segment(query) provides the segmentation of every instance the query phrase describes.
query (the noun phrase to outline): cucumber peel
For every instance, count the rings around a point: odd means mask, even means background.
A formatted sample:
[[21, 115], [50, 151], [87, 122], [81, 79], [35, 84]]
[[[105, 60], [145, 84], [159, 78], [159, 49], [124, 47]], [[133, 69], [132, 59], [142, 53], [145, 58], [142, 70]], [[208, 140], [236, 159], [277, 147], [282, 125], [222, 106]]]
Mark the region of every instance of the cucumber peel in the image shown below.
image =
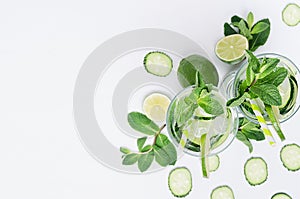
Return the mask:
[[296, 26], [300, 21], [300, 7], [295, 3], [290, 3], [283, 9], [282, 14], [282, 19], [285, 24], [289, 26]]
[[152, 51], [154, 52], [149, 52], [144, 58], [144, 62], [143, 60], [144, 66], [145, 68], [148, 73], [158, 76], [163, 77], [167, 76], [172, 70], [173, 66], [173, 62], [169, 55], [166, 54], [166, 53], [158, 51]]
[[212, 190], [210, 197], [210, 199], [235, 199], [234, 194], [232, 190], [229, 186], [225, 185], [221, 185], [223, 186], [219, 186]]
[[254, 186], [259, 185], [263, 183], [267, 180], [268, 174], [268, 168], [266, 163], [264, 159], [260, 157], [250, 157], [246, 162], [244, 166], [244, 174], [247, 181], [251, 186]]
[[283, 192], [280, 192], [275, 194], [270, 198], [273, 199], [292, 199], [292, 197], [287, 194]]
[[282, 147], [281, 151], [280, 152], [280, 158], [282, 162], [284, 167], [288, 169], [290, 171], [298, 171], [300, 168], [300, 146], [294, 143], [292, 144], [288, 144]]
[[192, 177], [190, 172], [188, 168], [184, 167], [178, 167], [174, 169], [169, 173], [168, 182], [169, 189], [174, 196], [179, 198], [184, 197], [188, 195], [192, 189]]

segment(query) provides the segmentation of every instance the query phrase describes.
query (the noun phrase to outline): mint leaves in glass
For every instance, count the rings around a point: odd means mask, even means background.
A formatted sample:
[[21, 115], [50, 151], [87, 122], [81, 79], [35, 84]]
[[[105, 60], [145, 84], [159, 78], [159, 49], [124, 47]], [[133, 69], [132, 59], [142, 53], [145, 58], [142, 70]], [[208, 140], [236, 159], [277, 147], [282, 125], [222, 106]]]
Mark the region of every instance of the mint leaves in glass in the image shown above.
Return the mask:
[[185, 152], [196, 156], [200, 156], [201, 146], [201, 135], [207, 134], [209, 138], [209, 154], [206, 155], [216, 154], [225, 149], [232, 141], [236, 133], [238, 120], [237, 122], [235, 109], [226, 107], [226, 102], [224, 97], [219, 93], [217, 88], [212, 85], [203, 84], [200, 86], [194, 86], [188, 87], [179, 93], [171, 102], [167, 115], [167, 129], [173, 141], [179, 146], [183, 136], [187, 138], [183, 146]]
[[[285, 136], [279, 124], [289, 119], [299, 108], [298, 99], [298, 91], [299, 71], [295, 64], [285, 57], [277, 54], [269, 53], [256, 56], [251, 52], [247, 50], [247, 61], [243, 63], [238, 71], [229, 75], [235, 78], [229, 81], [225, 79], [222, 86], [223, 90], [227, 90], [227, 94], [232, 98], [226, 103], [230, 107], [238, 106], [241, 113], [248, 119], [261, 125], [266, 137], [270, 139], [270, 144], [275, 143], [273, 135], [270, 135], [271, 131], [265, 130], [264, 123], [271, 124], [280, 139], [285, 141]], [[233, 83], [230, 86], [230, 81]]]

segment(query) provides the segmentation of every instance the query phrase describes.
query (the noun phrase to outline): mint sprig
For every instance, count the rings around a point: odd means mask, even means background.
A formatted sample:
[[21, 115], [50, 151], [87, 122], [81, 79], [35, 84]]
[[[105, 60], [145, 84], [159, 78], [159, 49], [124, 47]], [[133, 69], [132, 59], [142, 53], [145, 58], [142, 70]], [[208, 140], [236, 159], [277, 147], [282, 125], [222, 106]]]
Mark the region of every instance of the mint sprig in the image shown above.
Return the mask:
[[[274, 113], [273, 108], [282, 105], [282, 100], [281, 96], [277, 87], [282, 83], [287, 76], [289, 72], [285, 68], [278, 66], [280, 60], [276, 58], [270, 58], [264, 57], [263, 59], [259, 59], [250, 51], [246, 51], [247, 56], [248, 60], [248, 65], [246, 71], [246, 79], [240, 83], [239, 92], [238, 96], [227, 101], [227, 106], [232, 107], [238, 106], [242, 104], [247, 106], [247, 99], [254, 99], [259, 98], [263, 102], [270, 120], [274, 128], [281, 139], [284, 140], [285, 138], [281, 130], [278, 119], [276, 118]], [[247, 145], [250, 146], [246, 139], [244, 139], [242, 135], [239, 135], [241, 140], [245, 140], [245, 144], [247, 141]]]
[[[136, 130], [148, 136], [138, 138], [136, 142], [138, 151], [133, 151], [125, 147], [120, 147], [120, 150], [123, 154], [122, 159], [123, 157], [122, 164], [125, 165], [132, 165], [137, 163], [138, 169], [142, 172], [146, 172], [152, 164], [154, 160], [160, 165], [164, 167], [170, 165], [174, 165], [177, 160], [177, 152], [175, 147], [172, 143], [167, 136], [161, 133], [163, 129], [164, 129], [166, 125], [160, 127], [145, 115], [139, 112], [132, 112], [128, 114], [128, 122], [131, 127]], [[152, 142], [149, 140], [153, 140]]]
[[249, 43], [249, 50], [253, 52], [259, 47], [265, 44], [269, 36], [270, 32], [270, 23], [269, 19], [264, 19], [260, 20], [254, 24], [254, 17], [252, 12], [249, 12], [249, 13], [246, 20], [236, 15], [234, 15], [231, 19], [231, 23], [227, 23], [227, 21], [224, 25], [224, 35], [226, 36], [234, 34], [241, 34], [247, 38]]
[[246, 118], [239, 118], [239, 126], [236, 138], [245, 144], [248, 148], [250, 154], [253, 150], [253, 146], [251, 140], [253, 140], [260, 141], [265, 139], [265, 137], [262, 130], [260, 129], [260, 125], [252, 122], [250, 121]]

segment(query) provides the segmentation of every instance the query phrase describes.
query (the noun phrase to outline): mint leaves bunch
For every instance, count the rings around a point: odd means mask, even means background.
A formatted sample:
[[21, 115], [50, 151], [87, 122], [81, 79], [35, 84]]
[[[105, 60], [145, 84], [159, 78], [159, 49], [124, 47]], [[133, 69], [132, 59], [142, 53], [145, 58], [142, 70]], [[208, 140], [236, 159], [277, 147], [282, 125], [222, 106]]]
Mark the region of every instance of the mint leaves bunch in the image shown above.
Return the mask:
[[[284, 81], [288, 74], [288, 70], [278, 65], [280, 61], [278, 58], [270, 58], [264, 57], [263, 59], [259, 59], [250, 51], [246, 51], [248, 59], [248, 65], [246, 71], [246, 79], [241, 81], [239, 87], [239, 92], [237, 97], [231, 99], [227, 102], [227, 106], [232, 107], [242, 105], [240, 104], [247, 106], [247, 99], [260, 99], [263, 103], [267, 114], [273, 126], [281, 140], [285, 139], [280, 127], [279, 122], [274, 113], [282, 103], [282, 99], [277, 87]], [[248, 105], [248, 109], [251, 110], [251, 106]]]
[[[137, 112], [132, 112], [128, 114], [128, 120], [129, 124], [133, 129], [138, 131], [148, 136], [145, 136], [137, 139], [136, 141], [138, 150], [137, 152], [131, 150], [125, 147], [120, 147], [120, 151], [124, 154], [122, 157], [122, 165], [132, 165], [136, 163], [138, 164], [138, 167], [141, 172], [145, 171], [150, 167], [154, 160], [160, 165], [164, 167], [168, 165], [174, 165], [177, 160], [177, 152], [174, 146], [168, 138], [168, 137], [160, 132], [164, 129], [166, 125], [160, 127], [151, 120], [145, 115], [141, 113]], [[152, 140], [152, 142], [148, 142]]]
[[260, 125], [250, 121], [246, 118], [239, 118], [239, 126], [236, 138], [245, 144], [248, 147], [250, 154], [253, 150], [253, 146], [250, 140], [254, 140], [259, 141], [265, 140], [265, 137], [263, 132], [261, 129]]
[[232, 18], [231, 16], [231, 22], [230, 24], [226, 22], [224, 25], [224, 35], [226, 36], [234, 34], [240, 34], [244, 36], [248, 39], [249, 45], [249, 50], [253, 52], [260, 46], [264, 45], [266, 42], [269, 36], [270, 32], [270, 23], [269, 19], [264, 19], [257, 21], [259, 22], [254, 23], [254, 17], [252, 12], [249, 12], [249, 13], [246, 20], [236, 15], [235, 14]]
[[[213, 94], [211, 93], [213, 86], [214, 85], [209, 84], [205, 84], [205, 82], [203, 81], [199, 72], [197, 72], [196, 75], [196, 83], [195, 87], [192, 91], [191, 94], [180, 100], [178, 100], [177, 106], [176, 106], [174, 114], [176, 123], [177, 122], [177, 127], [181, 127], [187, 124], [188, 120], [189, 120], [193, 117], [195, 110], [199, 107], [200, 107], [208, 114], [212, 115], [212, 119], [224, 113], [223, 107], [222, 106], [218, 100], [214, 98]], [[201, 117], [194, 117], [194, 119], [207, 119], [209, 118]]]

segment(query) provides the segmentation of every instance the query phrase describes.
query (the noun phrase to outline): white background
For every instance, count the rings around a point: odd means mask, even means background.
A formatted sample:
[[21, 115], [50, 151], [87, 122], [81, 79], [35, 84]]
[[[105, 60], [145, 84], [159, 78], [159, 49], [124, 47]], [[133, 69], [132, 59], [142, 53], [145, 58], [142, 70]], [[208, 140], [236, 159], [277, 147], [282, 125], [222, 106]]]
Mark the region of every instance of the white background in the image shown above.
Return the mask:
[[[213, 0], [206, 1], [196, 0], [158, 0], [144, 1], [140, 0], [80, 1], [76, 0], [68, 1], [55, 0], [47, 1], [7, 1], [1, 0], [0, 7], [0, 90], [1, 94], [0, 107], [0, 198], [13, 199], [66, 198], [129, 198], [134, 199], [173, 198], [167, 187], [167, 176], [172, 167], [167, 168], [159, 172], [146, 175], [133, 175], [118, 173], [103, 166], [91, 157], [82, 146], [75, 130], [72, 113], [72, 96], [75, 80], [81, 65], [90, 53], [101, 43], [115, 35], [133, 29], [151, 27], [168, 29], [184, 34], [203, 46], [207, 50], [217, 67], [221, 77], [234, 67], [219, 62], [213, 52], [215, 43], [223, 36], [223, 23], [229, 20], [234, 13], [245, 17], [250, 10], [258, 20], [265, 17], [270, 18], [272, 25], [271, 35], [266, 45], [256, 52], [277, 52], [287, 56], [299, 66], [300, 62], [299, 45], [300, 25], [292, 28], [285, 25], [281, 20], [281, 11], [289, 1], [259, 0], [246, 1], [236, 0], [217, 1]], [[209, 198], [210, 191], [218, 185], [227, 184], [233, 188], [237, 199], [268, 198], [277, 191], [285, 191], [293, 195], [295, 199], [300, 198], [299, 173], [290, 173], [283, 168], [279, 159], [279, 150], [283, 144], [294, 142], [300, 143], [299, 125], [300, 113], [298, 112], [292, 119], [282, 125], [288, 140], [274, 148], [269, 147], [265, 142], [255, 144], [255, 152], [249, 156], [247, 149], [237, 141], [225, 152], [221, 154], [221, 167], [209, 180], [201, 178], [199, 161], [185, 156], [176, 166], [187, 165], [193, 174], [193, 190], [187, 198]], [[264, 157], [268, 163], [270, 175], [267, 182], [257, 187], [249, 187], [243, 176], [243, 162], [252, 155]]]

